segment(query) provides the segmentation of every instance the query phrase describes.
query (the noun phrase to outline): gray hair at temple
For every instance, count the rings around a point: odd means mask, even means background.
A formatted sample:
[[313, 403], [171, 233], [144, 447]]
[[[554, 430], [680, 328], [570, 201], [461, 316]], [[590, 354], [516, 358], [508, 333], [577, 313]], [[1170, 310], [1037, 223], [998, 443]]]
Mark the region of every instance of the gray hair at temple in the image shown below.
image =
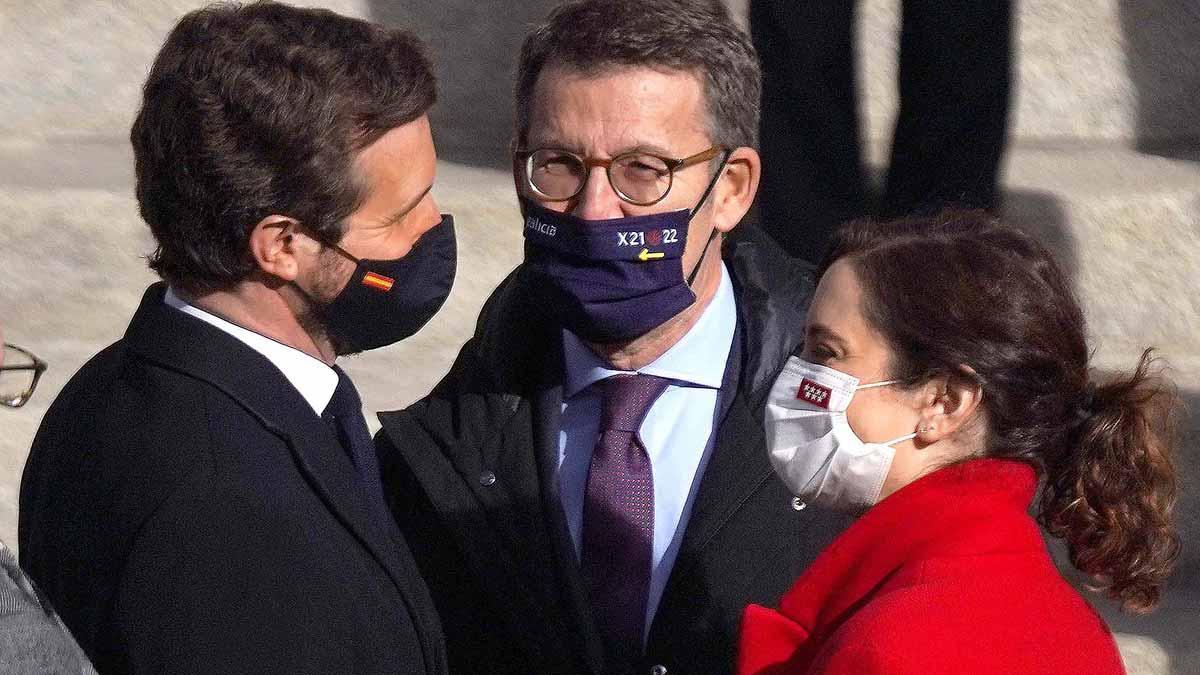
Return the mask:
[[524, 145], [529, 129], [530, 100], [540, 73], [548, 66], [566, 66], [587, 73], [600, 73], [612, 69], [632, 67], [686, 71], [700, 75], [704, 88], [710, 136], [714, 144], [725, 147], [757, 147], [761, 86], [761, 74], [758, 58], [748, 36], [733, 21], [720, 0], [572, 0], [557, 7], [542, 24], [535, 28], [526, 38], [521, 50], [516, 89], [516, 144]]

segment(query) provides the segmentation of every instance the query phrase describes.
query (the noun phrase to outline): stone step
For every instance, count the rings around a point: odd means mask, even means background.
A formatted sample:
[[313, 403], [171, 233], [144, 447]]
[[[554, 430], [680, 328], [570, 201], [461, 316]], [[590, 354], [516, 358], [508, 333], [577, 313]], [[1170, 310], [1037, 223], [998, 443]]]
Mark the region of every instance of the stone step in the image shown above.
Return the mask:
[[[1169, 152], [1177, 139], [1200, 139], [1200, 120], [1192, 112], [1193, 103], [1200, 98], [1200, 5], [1191, 0], [1156, 0], [1141, 3], [1110, 0], [1077, 3], [1069, 0], [1028, 0], [1016, 3], [1016, 81], [1011, 136], [1022, 141], [1065, 139], [1115, 142]], [[864, 104], [865, 139], [889, 140], [896, 109], [896, 66], [902, 0], [866, 0], [858, 5], [859, 100]], [[748, 0], [724, 0], [737, 17], [745, 17]]]
[[[1017, 81], [1012, 136], [1022, 141], [1061, 139], [1116, 142], [1169, 152], [1174, 139], [1200, 139], [1200, 118], [1191, 111], [1200, 94], [1200, 5], [1192, 0], [1156, 0], [1140, 3], [1117, 0], [1029, 0], [1017, 3]], [[53, 138], [124, 135], [131, 123], [149, 65], [171, 26], [184, 12], [206, 4], [205, 0], [166, 0], [149, 4], [127, 0], [85, 4], [48, 0], [0, 11], [0, 104], [7, 113], [0, 119], [0, 138]], [[437, 3], [385, 0], [325, 0], [321, 5], [343, 13], [412, 27], [432, 45], [442, 82], [442, 104], [436, 114], [450, 133], [443, 143], [459, 148], [504, 147], [511, 127], [510, 94], [516, 50], [526, 29], [556, 3], [551, 0], [532, 0], [516, 4], [502, 1], [443, 0]], [[859, 5], [860, 84], [868, 139], [887, 140], [895, 110], [895, 65], [901, 0], [866, 0]], [[739, 17], [744, 15], [747, 0], [724, 0]]]
[[[141, 88], [154, 57], [174, 24], [184, 13], [211, 3], [204, 0], [116, 0], [81, 3], [64, 0], [41, 0], [29, 4], [6, 0], [0, 10], [0, 42], [6, 46], [0, 53], [0, 108], [6, 112], [0, 119], [0, 137], [31, 139], [127, 135], [140, 101]], [[322, 0], [313, 4], [351, 15], [367, 15], [368, 3], [364, 0]]]
[[1200, 163], [1147, 155], [1117, 147], [1066, 147], [1018, 148], [1009, 154], [1006, 169], [1006, 211], [1009, 219], [1030, 229], [1050, 244], [1075, 278], [1078, 292], [1086, 308], [1098, 366], [1109, 367], [1129, 362], [1146, 346], [1157, 346], [1164, 356], [1192, 368], [1200, 352], [1200, 237]]

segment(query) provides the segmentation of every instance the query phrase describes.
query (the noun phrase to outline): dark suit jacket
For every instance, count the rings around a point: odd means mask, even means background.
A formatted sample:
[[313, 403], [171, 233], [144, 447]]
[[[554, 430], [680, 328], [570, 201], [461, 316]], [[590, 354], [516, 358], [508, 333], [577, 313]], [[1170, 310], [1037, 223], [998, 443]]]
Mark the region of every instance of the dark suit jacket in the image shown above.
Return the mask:
[[22, 480], [19, 537], [22, 564], [43, 589], [101, 673], [444, 673], [446, 668], [442, 635], [430, 597], [395, 526], [371, 518], [351, 463], [332, 432], [269, 360], [220, 330], [163, 304], [163, 285], [149, 288], [123, 339], [100, 353], [77, 373], [49, 410], [35, 440]]
[[792, 508], [792, 495], [772, 471], [764, 446], [763, 405], [775, 375], [799, 340], [812, 287], [809, 268], [782, 258], [777, 249], [758, 234], [726, 247], [725, 259], [732, 273], [739, 311], [739, 349], [727, 371], [716, 446], [705, 471], [672, 573], [652, 624], [645, 657], [638, 663], [618, 663], [606, 655], [596, 630], [557, 493], [551, 488], [556, 462], [562, 392], [561, 332], [555, 319], [531, 303], [520, 269], [496, 291], [483, 311], [476, 337], [464, 347], [451, 373], [431, 395], [405, 411], [380, 414], [384, 427], [377, 439], [385, 483], [397, 517], [431, 589], [445, 627], [453, 673], [664, 673], [719, 675], [732, 670], [739, 620], [748, 602], [774, 604], [810, 560], [845, 525], [841, 516]]

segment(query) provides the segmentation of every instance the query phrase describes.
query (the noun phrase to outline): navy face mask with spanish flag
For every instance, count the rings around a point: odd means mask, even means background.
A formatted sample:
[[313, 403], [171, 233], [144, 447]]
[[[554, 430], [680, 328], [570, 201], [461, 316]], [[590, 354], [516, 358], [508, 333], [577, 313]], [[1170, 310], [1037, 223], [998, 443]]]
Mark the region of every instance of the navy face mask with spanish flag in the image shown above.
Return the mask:
[[402, 258], [391, 260], [357, 259], [357, 267], [348, 284], [331, 302], [319, 308], [320, 318], [339, 355], [350, 354], [390, 345], [416, 333], [437, 313], [449, 295], [456, 274], [456, 242], [452, 215], [443, 214], [441, 222], [423, 234], [415, 246]]

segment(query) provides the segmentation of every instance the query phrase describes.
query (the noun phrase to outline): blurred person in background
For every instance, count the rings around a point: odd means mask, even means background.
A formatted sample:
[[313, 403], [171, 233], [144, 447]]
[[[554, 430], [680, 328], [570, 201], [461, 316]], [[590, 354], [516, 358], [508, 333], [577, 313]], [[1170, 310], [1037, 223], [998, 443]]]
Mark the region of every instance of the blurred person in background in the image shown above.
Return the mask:
[[765, 423], [772, 464], [801, 499], [862, 516], [809, 566], [775, 610], [750, 605], [742, 625], [738, 671], [744, 675], [877, 675], [903, 673], [1114, 675], [1124, 672], [1117, 646], [1102, 619], [1059, 574], [1037, 525], [1065, 541], [1072, 563], [1127, 611], [1145, 612], [1157, 604], [1180, 547], [1172, 516], [1177, 484], [1173, 460], [1178, 399], [1170, 383], [1155, 372], [1147, 349], [1134, 371], [1101, 378], [1090, 368], [1084, 316], [1061, 269], [1037, 241], [976, 211], [894, 222], [852, 224], [836, 234], [809, 311], [803, 352], [790, 359], [770, 394]]
[[718, 0], [579, 0], [563, 3], [525, 37], [520, 62], [512, 176], [524, 216], [525, 262], [492, 294], [450, 373], [427, 398], [400, 412], [383, 413], [377, 439], [387, 490], [444, 620], [452, 671], [466, 673], [670, 673], [716, 675], [732, 671], [740, 613], [748, 602], [774, 602], [806, 564], [845, 524], [840, 515], [800, 507], [767, 462], [761, 420], [763, 400], [776, 374], [798, 342], [812, 288], [809, 266], [791, 262], [765, 234], [740, 224], [756, 193], [758, 66], [753, 47]]
[[[95, 670], [56, 614], [50, 603], [21, 569], [10, 550], [0, 541], [0, 673], [64, 675], [93, 674]], [[26, 350], [3, 342], [3, 326], [0, 327], [0, 406], [14, 409], [23, 406], [33, 393], [47, 364]]]
[[1011, 79], [1012, 3], [1008, 0], [903, 0], [898, 77], [899, 103], [883, 194], [876, 199], [862, 158], [855, 67], [855, 10], [862, 3], [851, 0], [750, 0], [751, 33], [763, 67], [762, 120], [763, 185], [758, 203], [760, 223], [790, 254], [819, 263], [833, 231], [841, 223], [873, 212], [885, 220], [911, 214], [933, 214], [947, 206], [995, 210], [998, 205], [998, 179], [1006, 138]]
[[139, 208], [159, 245], [149, 262], [164, 281], [149, 287], [123, 338], [87, 363], [65, 387], [41, 423], [20, 486], [20, 558], [102, 673], [446, 673], [446, 660], [438, 618], [403, 537], [384, 506], [375, 451], [353, 383], [335, 363], [338, 356], [394, 343], [414, 333], [436, 312], [449, 293], [456, 265], [453, 225], [429, 196], [437, 163], [426, 113], [435, 100], [435, 81], [422, 44], [413, 34], [326, 12], [267, 3], [215, 5], [189, 13], [173, 29], [154, 62], [132, 132]]

